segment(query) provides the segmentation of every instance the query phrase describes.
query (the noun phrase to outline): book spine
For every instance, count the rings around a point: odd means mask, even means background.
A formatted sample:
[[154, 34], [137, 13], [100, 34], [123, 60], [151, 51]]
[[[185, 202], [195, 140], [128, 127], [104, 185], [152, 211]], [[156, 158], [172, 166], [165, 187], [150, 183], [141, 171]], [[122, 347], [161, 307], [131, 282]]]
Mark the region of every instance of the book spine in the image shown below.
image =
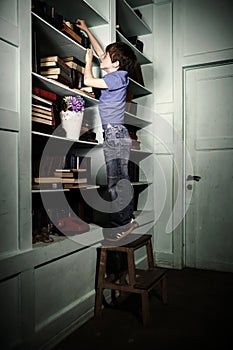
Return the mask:
[[39, 123], [45, 124], [48, 125], [52, 125], [52, 121], [41, 117], [38, 117], [32, 116], [32, 121]]
[[52, 122], [52, 116], [51, 116], [44, 114], [32, 111], [32, 116], [38, 117], [41, 118], [48, 120], [51, 120]]
[[46, 98], [51, 101], [56, 101], [57, 99], [57, 95], [55, 93], [48, 91], [44, 89], [33, 86], [32, 89], [33, 93], [39, 96], [40, 97], [45, 98], [46, 100]]
[[66, 63], [70, 68], [74, 69], [83, 74], [84, 74], [85, 70], [86, 69], [82, 66], [72, 61], [67, 61]]
[[47, 117], [51, 117], [52, 115], [51, 110], [49, 111], [45, 110], [41, 108], [39, 108], [32, 106], [32, 110], [33, 112], [40, 113], [47, 116]]
[[46, 76], [46, 78], [54, 80], [59, 82], [66, 86], [71, 87], [72, 89], [73, 85], [73, 82], [69, 80], [68, 80], [64, 77], [61, 75], [50, 75]]
[[67, 75], [71, 76], [71, 68], [61, 59], [57, 56], [57, 60], [53, 61], [41, 61], [40, 66], [41, 70], [45, 69], [52, 66], [51, 70], [52, 69], [54, 69], [53, 67], [59, 68], [64, 71]]

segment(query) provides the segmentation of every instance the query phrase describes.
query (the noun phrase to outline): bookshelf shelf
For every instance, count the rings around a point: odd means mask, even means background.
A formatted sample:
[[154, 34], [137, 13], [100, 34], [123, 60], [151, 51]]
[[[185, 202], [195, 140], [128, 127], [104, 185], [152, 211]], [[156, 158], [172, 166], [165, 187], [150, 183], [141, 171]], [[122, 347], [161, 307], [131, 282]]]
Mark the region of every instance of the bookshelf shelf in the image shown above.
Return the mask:
[[145, 96], [153, 93], [151, 91], [145, 87], [138, 83], [134, 80], [131, 78], [129, 78], [129, 90], [133, 93], [134, 97], [135, 98]]
[[35, 194], [38, 194], [42, 192], [46, 193], [61, 192], [66, 192], [70, 190], [67, 189], [32, 189], [32, 191], [31, 192]]
[[38, 42], [45, 41], [48, 45], [40, 45], [41, 56], [53, 55], [57, 55], [60, 57], [73, 56], [77, 58], [84, 63], [85, 59], [85, 55], [86, 49], [78, 43], [67, 36], [47, 22], [39, 16], [32, 12], [32, 21], [37, 31], [40, 35], [38, 39], [40, 41]]
[[138, 182], [132, 182], [132, 185], [135, 186], [150, 186], [148, 185], [152, 184], [152, 182], [140, 181]]
[[146, 5], [154, 3], [153, 2], [153, 0], [127, 0], [127, 2], [132, 8]]
[[135, 161], [135, 162], [139, 162], [144, 159], [148, 157], [152, 154], [154, 153], [148, 151], [138, 150], [131, 149], [130, 158], [131, 159]]
[[64, 236], [50, 235], [54, 240], [52, 243], [48, 244], [42, 242], [38, 242], [33, 244], [35, 264], [38, 265], [43, 264], [49, 261], [60, 257], [61, 256], [85, 249], [90, 246], [97, 244], [103, 239], [102, 234], [102, 229], [98, 225], [90, 224], [90, 231], [81, 234], [77, 234], [73, 236]]
[[141, 35], [150, 34], [152, 31], [150, 27], [141, 19], [137, 16], [133, 9], [130, 6], [125, 0], [118, 0], [116, 4], [117, 6], [117, 21], [120, 26], [127, 35], [128, 36], [134, 36], [136, 31], [137, 35]]
[[67, 21], [74, 22], [79, 16], [79, 18], [83, 18], [85, 19], [88, 26], [95, 26], [102, 25], [108, 23], [108, 22], [107, 18], [103, 15], [90, 4], [86, 1], [85, 0], [77, 2], [77, 0], [70, 0], [68, 6], [66, 1], [54, 0], [52, 1], [48, 0], [48, 3], [55, 6], [57, 11], [63, 15]]
[[77, 145], [81, 148], [102, 147], [102, 144], [100, 143], [88, 142], [90, 141], [75, 140], [51, 134], [48, 134], [36, 131], [32, 131], [32, 135], [39, 136], [39, 137], [43, 137], [56, 140], [56, 141], [67, 142], [74, 144], [73, 143], [79, 144]]
[[151, 122], [140, 118], [140, 117], [134, 115], [128, 112], [125, 112], [125, 124], [132, 125], [137, 127], [141, 129], [151, 124]]
[[131, 47], [134, 51], [136, 55], [137, 59], [137, 61], [141, 64], [148, 64], [153, 62], [148, 58], [141, 52], [131, 43], [117, 30], [116, 29], [117, 39], [120, 41], [125, 43]]
[[44, 77], [39, 74], [32, 72], [32, 77], [34, 82], [40, 87], [53, 92], [60, 96], [61, 97], [68, 95], [76, 96], [77, 94], [83, 97], [86, 101], [86, 107], [98, 105], [98, 100], [92, 97], [80, 92], [78, 92], [73, 89], [72, 89], [65, 85], [48, 78]]

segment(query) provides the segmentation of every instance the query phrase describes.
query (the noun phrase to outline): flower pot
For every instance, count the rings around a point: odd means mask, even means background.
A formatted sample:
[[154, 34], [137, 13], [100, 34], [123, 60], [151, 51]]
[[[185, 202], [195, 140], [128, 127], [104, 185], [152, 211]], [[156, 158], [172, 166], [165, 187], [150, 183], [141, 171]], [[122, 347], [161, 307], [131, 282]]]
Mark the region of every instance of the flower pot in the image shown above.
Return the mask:
[[80, 133], [81, 128], [83, 119], [83, 111], [76, 112], [67, 110], [68, 111], [62, 111], [60, 112], [60, 116], [62, 127], [65, 131], [66, 133], [66, 137], [71, 139], [75, 139], [75, 140], [79, 139]]

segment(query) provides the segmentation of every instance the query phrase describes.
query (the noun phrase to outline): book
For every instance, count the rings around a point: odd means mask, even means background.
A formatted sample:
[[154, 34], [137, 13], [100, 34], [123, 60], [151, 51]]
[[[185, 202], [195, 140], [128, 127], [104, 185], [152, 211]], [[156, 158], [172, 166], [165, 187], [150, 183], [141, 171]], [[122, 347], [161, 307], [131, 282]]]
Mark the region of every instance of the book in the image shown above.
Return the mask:
[[[86, 169], [56, 169], [54, 173], [55, 178], [56, 177], [69, 178], [82, 178], [84, 173], [86, 173]], [[66, 170], [68, 171], [63, 171]]]
[[86, 184], [70, 184], [64, 183], [63, 185], [64, 189], [72, 189], [83, 188], [87, 188], [88, 184], [87, 186], [87, 182]]
[[62, 173], [74, 173], [81, 172], [85, 172], [88, 170], [84, 168], [80, 168], [78, 169], [55, 169], [55, 172]]
[[95, 95], [95, 93], [91, 92], [92, 93], [84, 91], [80, 89], [74, 88], [73, 89], [73, 90], [80, 94], [82, 94], [93, 98], [97, 97]]
[[[55, 118], [53, 102], [39, 97], [33, 94], [32, 95], [32, 102], [36, 102], [34, 103], [32, 103], [32, 117], [36, 118], [38, 117], [44, 119], [49, 120], [53, 123], [49, 124], [50, 125], [55, 126], [56, 123]], [[38, 120], [34, 119], [35, 122], [40, 122], [44, 124], [45, 124], [44, 120]]]
[[86, 86], [82, 86], [84, 87], [81, 87], [81, 90], [86, 92], [93, 93], [93, 87]]
[[61, 64], [65, 64], [65, 60], [56, 55], [52, 55], [50, 56], [45, 56], [40, 58], [40, 62], [42, 63], [43, 62], [57, 62]]
[[65, 62], [70, 61], [72, 61], [76, 63], [82, 62], [80, 60], [73, 56], [65, 56], [67, 57], [62, 57], [63, 61]]
[[85, 183], [87, 182], [87, 178], [63, 178], [57, 177], [53, 176], [55, 177], [34, 177], [33, 180], [34, 183], [72, 183], [74, 184]]
[[49, 115], [33, 111], [32, 112], [32, 116], [37, 117], [39, 117], [47, 120], [51, 120], [52, 122], [53, 118], [52, 115]]
[[40, 72], [42, 76], [55, 75], [60, 75], [69, 81], [72, 81], [72, 77], [70, 72], [70, 74], [68, 74], [62, 69], [60, 68], [49, 68], [46, 70], [44, 70]]
[[80, 72], [74, 69], [72, 69], [72, 73], [73, 87], [80, 89], [81, 88], [84, 86], [84, 74], [83, 74]]
[[63, 68], [69, 71], [69, 70], [74, 69], [84, 74], [85, 67], [84, 66], [81, 61], [80, 61], [72, 56], [65, 58], [61, 58], [58, 56], [45, 56], [47, 57], [42, 57], [40, 60], [40, 66], [41, 68], [52, 67], [65, 67]]
[[46, 111], [42, 109], [38, 108], [32, 107], [32, 114], [36, 116], [40, 116], [44, 118], [51, 119], [52, 119], [52, 112]]
[[53, 104], [53, 102], [51, 101], [46, 99], [34, 94], [32, 94], [32, 100], [38, 101], [42, 103], [43, 103], [48, 106], [52, 106]]
[[85, 67], [82, 66], [72, 61], [66, 61], [67, 66], [68, 66], [72, 69], [74, 69], [78, 71], [83, 74], [84, 74], [85, 70]]
[[53, 121], [51, 120], [46, 119], [41, 117], [33, 116], [32, 114], [32, 121], [39, 123], [45, 124], [47, 125], [51, 125], [51, 126], [53, 125]]
[[48, 107], [41, 105], [36, 104], [32, 104], [32, 109], [39, 112], [43, 112], [42, 111], [46, 114], [50, 115], [52, 111], [52, 107]]
[[[68, 75], [71, 76], [71, 68], [58, 56], [49, 56], [45, 57], [42, 57], [40, 60], [40, 68], [41, 70], [48, 69], [60, 68], [62, 70]], [[55, 74], [57, 74], [56, 72]]]
[[32, 89], [33, 94], [35, 94], [35, 95], [48, 100], [51, 101], [55, 101], [57, 100], [57, 96], [56, 93], [49, 91], [46, 90], [35, 86], [33, 86]]
[[64, 20], [63, 23], [63, 28], [60, 30], [64, 33], [80, 44], [82, 44], [82, 37], [80, 36], [76, 33], [68, 26], [67, 25]]
[[57, 82], [61, 83], [63, 85], [70, 87], [74, 86], [73, 85], [72, 81], [68, 80], [64, 77], [59, 74], [53, 74], [45, 76], [47, 79], [55, 80]]

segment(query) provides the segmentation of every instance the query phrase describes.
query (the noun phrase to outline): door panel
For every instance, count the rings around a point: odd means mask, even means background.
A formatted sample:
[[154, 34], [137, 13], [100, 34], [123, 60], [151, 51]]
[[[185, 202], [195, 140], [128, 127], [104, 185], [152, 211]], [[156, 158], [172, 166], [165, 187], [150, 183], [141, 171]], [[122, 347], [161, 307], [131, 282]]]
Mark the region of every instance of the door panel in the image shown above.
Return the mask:
[[[186, 266], [207, 269], [211, 269], [223, 271], [233, 271], [233, 212], [232, 208], [233, 198], [233, 81], [233, 64], [215, 66], [185, 70], [185, 101], [186, 143], [191, 156], [193, 169], [186, 168], [185, 180], [186, 192], [186, 201], [192, 197], [185, 221], [185, 256]], [[201, 177], [200, 181], [188, 180], [188, 175], [196, 175]]]

